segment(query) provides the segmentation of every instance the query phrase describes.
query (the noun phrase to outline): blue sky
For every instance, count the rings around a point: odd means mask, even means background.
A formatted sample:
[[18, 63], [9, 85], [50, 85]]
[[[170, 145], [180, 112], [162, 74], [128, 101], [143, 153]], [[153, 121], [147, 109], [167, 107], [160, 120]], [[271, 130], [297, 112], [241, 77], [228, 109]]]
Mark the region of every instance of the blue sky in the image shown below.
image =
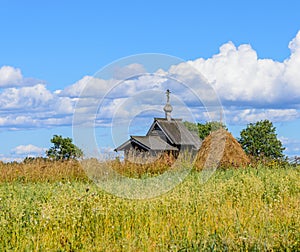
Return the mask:
[[[86, 80], [90, 80], [98, 70], [113, 62], [131, 55], [147, 53], [160, 53], [174, 56], [189, 62], [194, 67], [211, 83], [219, 96], [223, 105], [229, 130], [237, 137], [241, 129], [246, 127], [247, 123], [266, 118], [272, 120], [276, 125], [278, 135], [287, 148], [286, 155], [300, 155], [300, 137], [298, 131], [300, 124], [300, 74], [300, 33], [299, 1], [177, 1], [48, 1], [11, 1], [1, 1], [0, 10], [0, 140], [0, 159], [7, 160], [22, 158], [27, 155], [39, 155], [51, 145], [49, 140], [54, 133], [72, 137], [72, 120], [76, 100]], [[103, 148], [113, 147], [110, 139], [111, 129], [107, 123], [98, 126], [96, 135]], [[106, 84], [101, 82], [97, 84], [100, 91]], [[117, 93], [113, 102], [117, 103], [119, 97]], [[127, 99], [133, 93], [127, 93]]]

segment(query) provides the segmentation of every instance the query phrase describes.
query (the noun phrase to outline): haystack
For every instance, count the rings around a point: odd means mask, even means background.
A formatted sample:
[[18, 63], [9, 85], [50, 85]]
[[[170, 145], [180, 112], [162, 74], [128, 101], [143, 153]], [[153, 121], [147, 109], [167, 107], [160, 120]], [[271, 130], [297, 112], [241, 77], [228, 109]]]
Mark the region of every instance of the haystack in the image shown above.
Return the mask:
[[249, 158], [245, 153], [241, 146], [235, 138], [228, 131], [223, 129], [218, 130], [213, 132], [205, 138], [199, 151], [197, 157], [195, 164], [195, 168], [198, 170], [209, 168], [218, 168], [220, 167], [225, 168], [234, 167], [238, 168], [249, 164], [250, 162]]

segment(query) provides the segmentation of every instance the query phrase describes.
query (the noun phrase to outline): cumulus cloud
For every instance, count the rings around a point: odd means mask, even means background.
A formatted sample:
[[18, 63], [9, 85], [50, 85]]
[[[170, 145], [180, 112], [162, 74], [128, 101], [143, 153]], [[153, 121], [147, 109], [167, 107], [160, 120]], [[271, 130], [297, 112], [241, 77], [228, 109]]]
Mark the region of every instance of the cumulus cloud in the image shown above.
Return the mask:
[[69, 97], [59, 97], [55, 92], [51, 92], [44, 84], [39, 84], [27, 87], [9, 88], [4, 89], [0, 94], [0, 127], [13, 130], [17, 129], [41, 127], [49, 127], [63, 125], [70, 125], [72, 121], [72, 115], [76, 101], [77, 100]]
[[134, 95], [138, 92], [145, 90], [150, 90], [160, 88], [162, 83], [166, 82], [166, 79], [158, 75], [143, 74], [143, 75], [134, 76], [128, 79], [111, 79], [105, 80], [98, 77], [89, 76], [85, 76], [81, 79], [75, 83], [67, 87], [63, 90], [60, 90], [56, 92], [57, 95], [62, 97], [85, 98], [89, 98], [93, 97], [99, 100], [104, 99], [102, 98], [116, 99], [124, 97], [128, 97]]
[[299, 31], [295, 38], [289, 43], [289, 48], [291, 51], [291, 56], [283, 62], [284, 67], [284, 71], [283, 76], [282, 78], [289, 95], [291, 100], [297, 100], [299, 103], [300, 91], [300, 70], [299, 72], [300, 66], [300, 31]]
[[299, 83], [300, 77], [300, 30], [296, 37], [290, 42], [289, 47], [291, 51], [290, 57], [283, 62], [278, 62], [271, 59], [259, 59], [255, 50], [249, 45], [241, 45], [236, 47], [231, 41], [221, 46], [219, 53], [208, 59], [200, 58], [185, 64], [190, 64], [200, 71], [208, 80], [213, 86], [223, 101], [231, 104], [236, 103], [242, 104], [243, 103], [264, 106], [274, 106], [280, 104], [283, 106], [299, 101], [300, 95]]
[[123, 80], [135, 76], [146, 73], [147, 72], [143, 65], [142, 64], [134, 63], [135, 64], [130, 64], [126, 66], [120, 67], [115, 68], [113, 71], [113, 76], [112, 74], [113, 79]]
[[278, 78], [282, 75], [283, 67], [281, 64], [272, 60], [259, 60], [255, 51], [251, 47], [250, 45], [242, 45], [237, 48], [235, 46], [231, 41], [221, 47], [219, 54], [215, 55], [211, 58], [206, 60], [201, 58], [194, 61], [187, 62], [199, 70], [208, 80], [213, 86], [223, 101], [238, 102], [251, 102], [251, 103], [264, 101], [265, 102], [277, 102], [281, 97], [281, 84]]
[[231, 123], [240, 124], [245, 124], [252, 123], [258, 121], [267, 119], [273, 122], [282, 122], [291, 121], [296, 119], [300, 117], [300, 112], [295, 109], [242, 109], [234, 108], [230, 110], [225, 110], [226, 117], [229, 118], [229, 119]]
[[46, 148], [37, 147], [37, 146], [30, 144], [26, 145], [20, 145], [12, 149], [11, 152], [12, 154], [21, 155], [35, 155], [33, 156], [44, 154], [46, 150]]
[[49, 105], [49, 102], [53, 99], [53, 95], [50, 91], [46, 89], [45, 85], [39, 84], [32, 87], [12, 88], [8, 88], [3, 91], [0, 95], [0, 110], [13, 110], [17, 109], [28, 110], [35, 110], [50, 106]]
[[0, 69], [0, 88], [11, 86], [16, 86], [20, 84], [23, 78], [21, 71], [22, 70], [9, 66], [2, 66]]
[[20, 145], [10, 150], [10, 153], [6, 154], [0, 154], [0, 161], [5, 162], [11, 162], [15, 161], [17, 162], [21, 162], [23, 161], [25, 157], [36, 157], [45, 156], [45, 150], [46, 152], [47, 148], [40, 147], [30, 144], [26, 145]]

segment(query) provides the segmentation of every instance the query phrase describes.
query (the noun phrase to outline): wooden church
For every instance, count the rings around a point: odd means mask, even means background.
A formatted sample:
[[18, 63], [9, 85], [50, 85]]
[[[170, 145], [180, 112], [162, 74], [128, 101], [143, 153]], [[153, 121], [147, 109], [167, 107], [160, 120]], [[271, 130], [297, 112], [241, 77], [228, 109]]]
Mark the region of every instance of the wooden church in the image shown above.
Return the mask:
[[147, 136], [130, 136], [130, 139], [125, 142], [115, 149], [115, 151], [124, 151], [124, 158], [127, 159], [132, 156], [140, 157], [144, 155], [155, 157], [164, 153], [168, 154], [172, 154], [174, 157], [178, 157], [179, 152], [184, 150], [189, 151], [197, 152], [200, 148], [201, 144], [201, 140], [195, 132], [191, 132], [187, 129], [183, 123], [182, 119], [174, 119], [170, 116], [173, 109], [170, 103], [170, 92], [168, 89], [166, 92], [167, 98], [167, 102], [165, 106], [164, 105], [165, 118], [155, 118], [146, 135]]

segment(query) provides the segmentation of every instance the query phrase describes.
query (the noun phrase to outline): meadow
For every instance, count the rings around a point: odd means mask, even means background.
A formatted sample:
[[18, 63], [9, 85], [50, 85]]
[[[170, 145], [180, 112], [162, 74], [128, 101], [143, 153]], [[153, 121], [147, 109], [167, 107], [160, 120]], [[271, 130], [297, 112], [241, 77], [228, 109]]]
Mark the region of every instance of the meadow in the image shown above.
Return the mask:
[[102, 191], [86, 177], [77, 162], [52, 163], [41, 161], [40, 163], [12, 164], [0, 164], [0, 251], [200, 251], [299, 251], [300, 245], [300, 167], [276, 167], [270, 168], [262, 166], [237, 169], [218, 170], [205, 184], [200, 183], [200, 173], [193, 170], [184, 181], [167, 194], [148, 200], [131, 200], [119, 198]]

